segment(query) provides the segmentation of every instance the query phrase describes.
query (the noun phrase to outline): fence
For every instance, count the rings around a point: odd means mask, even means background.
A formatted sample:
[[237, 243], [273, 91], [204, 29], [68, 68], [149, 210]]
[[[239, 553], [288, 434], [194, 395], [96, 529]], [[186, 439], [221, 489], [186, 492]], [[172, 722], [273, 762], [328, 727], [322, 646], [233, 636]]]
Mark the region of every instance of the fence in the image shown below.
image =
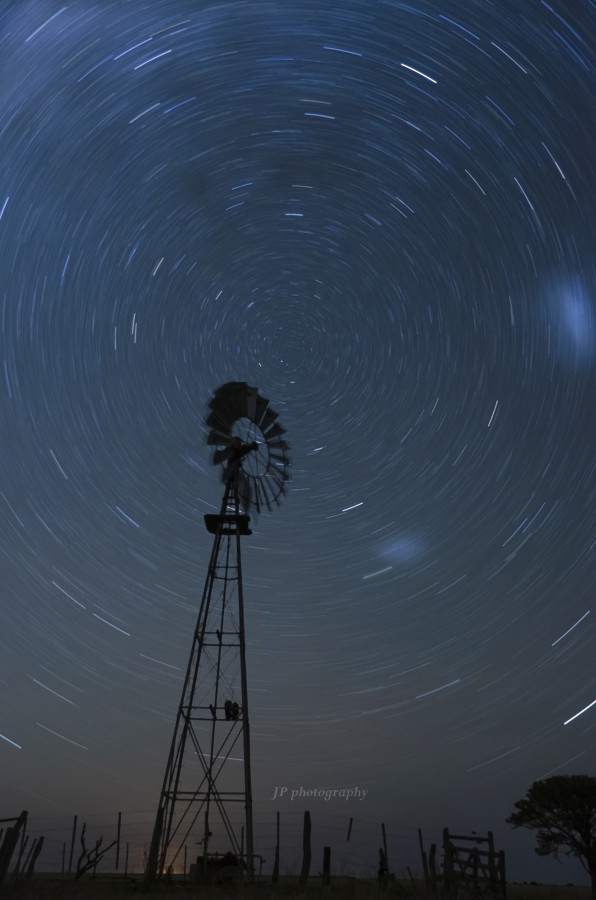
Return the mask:
[[[425, 829], [434, 839], [428, 854], [424, 849], [422, 833], [398, 831], [385, 824], [343, 815], [315, 814], [311, 825], [310, 815], [297, 810], [255, 820], [256, 874], [278, 882], [281, 878], [299, 875], [303, 883], [309, 878], [320, 878], [327, 884], [334, 877], [376, 878], [381, 889], [394, 877], [416, 882], [418, 873], [429, 894], [440, 892], [452, 896], [471, 879], [476, 887], [481, 882], [502, 896], [505, 892], [504, 855], [495, 852], [491, 834], [486, 838], [449, 835], [448, 829]], [[0, 822], [11, 823], [0, 846], [0, 886], [10, 870], [10, 878], [22, 878], [34, 870], [69, 875], [74, 878], [105, 873], [117, 873], [124, 877], [141, 877], [145, 870], [154, 820], [153, 809], [132, 812], [35, 818], [26, 814]], [[188, 845], [174, 875], [187, 878], [200, 853], [199, 846]], [[476, 842], [464, 859], [461, 842], [468, 840]], [[478, 847], [485, 839], [489, 843], [487, 852]], [[437, 846], [442, 848], [441, 858], [437, 860]]]

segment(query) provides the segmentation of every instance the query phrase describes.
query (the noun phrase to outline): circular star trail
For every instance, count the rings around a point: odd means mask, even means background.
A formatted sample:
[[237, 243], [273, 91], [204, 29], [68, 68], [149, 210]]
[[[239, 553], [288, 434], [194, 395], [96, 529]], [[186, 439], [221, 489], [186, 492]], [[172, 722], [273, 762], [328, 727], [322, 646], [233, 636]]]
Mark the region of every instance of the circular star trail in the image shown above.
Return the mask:
[[[532, 780], [552, 772], [591, 772], [595, 743], [594, 635], [596, 278], [594, 257], [596, 96], [595, 5], [506, 0], [314, 3], [309, 0], [206, 3], [167, 0], [65, 4], [29, 0], [4, 4], [0, 13], [0, 166], [2, 550], [0, 755], [9, 808], [39, 816], [154, 809], [211, 547], [201, 519], [220, 502], [221, 484], [204, 442], [206, 405], [219, 384], [238, 379], [257, 386], [280, 414], [292, 451], [292, 485], [282, 509], [254, 521], [244, 558], [257, 840], [270, 845], [274, 785], [332, 788], [357, 784], [369, 792], [352, 816], [390, 822], [403, 834], [419, 826], [495, 829], [522, 875], [529, 865], [503, 821]], [[347, 819], [348, 809], [320, 801], [320, 822]]]

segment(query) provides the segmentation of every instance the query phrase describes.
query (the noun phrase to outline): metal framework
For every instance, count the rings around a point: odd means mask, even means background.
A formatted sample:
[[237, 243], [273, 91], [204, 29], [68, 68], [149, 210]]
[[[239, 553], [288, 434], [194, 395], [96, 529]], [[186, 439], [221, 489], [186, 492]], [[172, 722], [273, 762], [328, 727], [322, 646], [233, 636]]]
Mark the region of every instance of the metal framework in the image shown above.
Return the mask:
[[151, 880], [181, 869], [188, 850], [193, 860], [201, 856], [205, 875], [209, 852], [232, 852], [246, 869], [249, 879], [253, 876], [253, 843], [250, 744], [240, 537], [251, 534], [249, 521], [240, 504], [236, 473], [241, 457], [253, 448], [245, 446], [236, 453], [236, 460], [229, 465], [223, 500], [219, 514], [205, 515], [206, 529], [215, 536], [165, 773], [147, 864], [146, 877]]

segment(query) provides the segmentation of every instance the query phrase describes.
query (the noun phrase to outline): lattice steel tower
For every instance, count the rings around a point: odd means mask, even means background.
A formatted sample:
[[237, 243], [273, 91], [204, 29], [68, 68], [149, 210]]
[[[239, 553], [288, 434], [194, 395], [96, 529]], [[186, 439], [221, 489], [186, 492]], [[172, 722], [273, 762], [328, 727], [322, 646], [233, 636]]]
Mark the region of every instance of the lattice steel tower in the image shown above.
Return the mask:
[[205, 515], [206, 529], [215, 536], [166, 768], [145, 874], [149, 881], [182, 867], [185, 849], [202, 857], [205, 867], [210, 851], [231, 852], [246, 865], [249, 878], [253, 875], [253, 846], [250, 741], [240, 537], [250, 535], [249, 510], [271, 509], [285, 491], [289, 475], [288, 447], [278, 417], [258, 390], [243, 382], [230, 382], [217, 389], [210, 403], [207, 424], [209, 431], [207, 442], [214, 447], [213, 462], [223, 466], [224, 494], [219, 514]]

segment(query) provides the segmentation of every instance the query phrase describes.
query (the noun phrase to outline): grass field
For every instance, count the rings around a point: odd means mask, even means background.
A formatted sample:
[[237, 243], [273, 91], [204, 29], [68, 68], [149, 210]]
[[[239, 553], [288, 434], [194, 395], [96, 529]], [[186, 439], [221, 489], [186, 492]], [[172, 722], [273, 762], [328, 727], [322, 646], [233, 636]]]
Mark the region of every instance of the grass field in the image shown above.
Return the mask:
[[[293, 900], [307, 893], [310, 900], [379, 900], [383, 897], [424, 900], [427, 896], [422, 883], [398, 880], [389, 884], [385, 890], [379, 891], [374, 883], [361, 879], [337, 878], [328, 886], [322, 886], [319, 879], [311, 879], [305, 892], [295, 883], [275, 886], [266, 881], [252, 885], [203, 885], [186, 882], [158, 883], [148, 890], [140, 878], [126, 881], [108, 876], [99, 876], [95, 879], [85, 878], [78, 881], [66, 877], [38, 875], [25, 883], [5, 885], [1, 895], [24, 900], [111, 900], [121, 900], [145, 897], [166, 900], [173, 898], [202, 898], [208, 900]], [[512, 884], [507, 887], [507, 900], [591, 900], [591, 889], [586, 887], [525, 884]], [[490, 897], [487, 893], [475, 894], [462, 888], [458, 899]]]

